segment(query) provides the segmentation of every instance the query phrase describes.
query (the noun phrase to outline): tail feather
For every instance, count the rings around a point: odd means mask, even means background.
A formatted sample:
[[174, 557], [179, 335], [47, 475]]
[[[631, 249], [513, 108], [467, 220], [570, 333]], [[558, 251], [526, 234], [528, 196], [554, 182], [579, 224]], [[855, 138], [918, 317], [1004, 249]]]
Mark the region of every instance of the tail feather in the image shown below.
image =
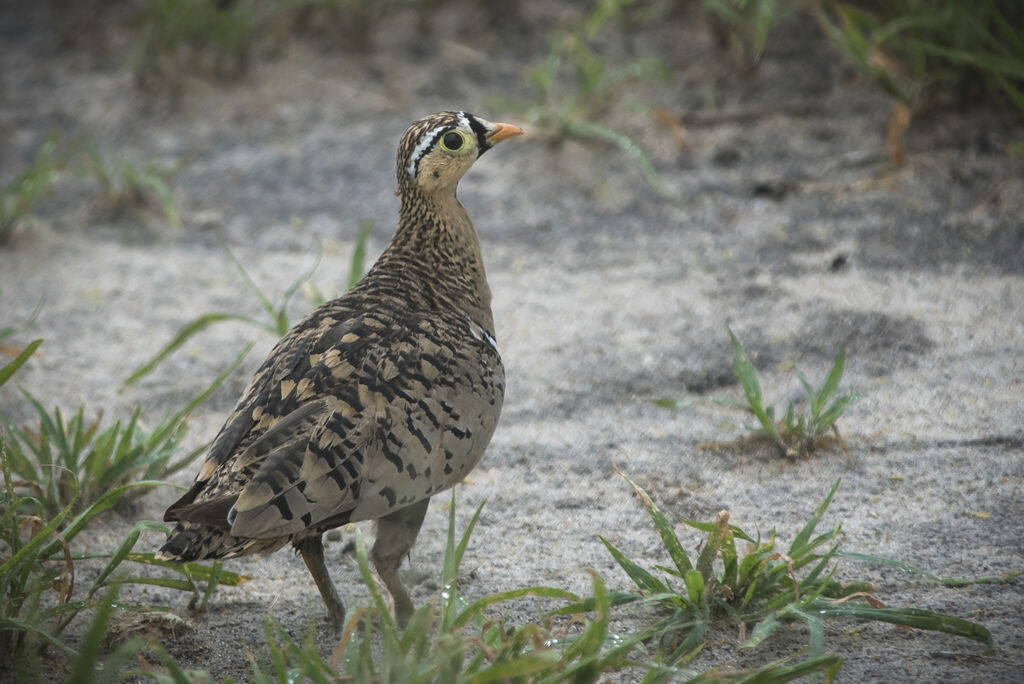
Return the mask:
[[258, 539], [234, 537], [225, 529], [190, 523], [178, 523], [172, 531], [169, 537], [156, 554], [157, 559], [175, 562], [185, 562], [231, 558], [249, 554], [275, 551], [285, 545], [290, 537], [279, 537], [267, 539]]

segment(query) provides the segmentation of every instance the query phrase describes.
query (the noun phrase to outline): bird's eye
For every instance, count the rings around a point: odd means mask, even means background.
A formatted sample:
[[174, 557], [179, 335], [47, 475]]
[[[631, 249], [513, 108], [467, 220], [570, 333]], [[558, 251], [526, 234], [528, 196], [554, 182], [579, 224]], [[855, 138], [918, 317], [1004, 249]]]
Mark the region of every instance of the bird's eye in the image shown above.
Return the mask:
[[442, 146], [446, 149], [453, 152], [459, 151], [465, 145], [465, 135], [453, 130], [445, 134], [442, 139]]

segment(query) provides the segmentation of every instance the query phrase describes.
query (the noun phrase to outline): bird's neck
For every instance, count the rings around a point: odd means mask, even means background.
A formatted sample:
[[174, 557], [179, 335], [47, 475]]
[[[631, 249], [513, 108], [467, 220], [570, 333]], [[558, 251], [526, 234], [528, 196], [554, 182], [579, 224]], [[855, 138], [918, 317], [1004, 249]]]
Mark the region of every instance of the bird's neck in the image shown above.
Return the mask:
[[486, 278], [478, 235], [465, 209], [453, 193], [429, 194], [412, 189], [402, 194], [398, 227], [392, 241], [379, 260], [403, 271], [411, 279], [410, 288], [422, 288], [451, 302], [493, 333], [493, 322], [490, 305], [491, 293]]

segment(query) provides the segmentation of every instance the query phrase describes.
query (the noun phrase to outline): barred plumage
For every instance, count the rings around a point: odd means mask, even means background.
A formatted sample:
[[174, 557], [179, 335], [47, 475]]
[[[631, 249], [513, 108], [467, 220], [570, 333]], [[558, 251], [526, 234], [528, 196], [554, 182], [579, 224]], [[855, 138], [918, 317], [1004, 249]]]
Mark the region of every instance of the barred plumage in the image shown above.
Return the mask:
[[371, 557], [394, 598], [398, 622], [405, 623], [413, 606], [398, 576], [398, 566], [414, 542], [431, 496], [456, 484], [479, 462], [495, 428], [503, 400], [504, 372], [495, 342], [490, 297], [476, 231], [455, 195], [456, 184], [477, 157], [499, 141], [522, 133], [515, 125], [493, 123], [463, 112], [442, 112], [413, 123], [401, 140], [397, 159], [400, 217], [393, 240], [359, 284], [345, 295], [315, 310], [280, 340], [255, 375], [216, 439], [190, 490], [167, 509], [165, 520], [177, 523], [158, 556], [176, 561], [222, 558], [275, 550], [290, 542], [301, 553], [327, 605], [332, 625], [340, 629], [345, 612], [324, 563], [322, 532], [357, 520], [378, 520], [378, 533]]

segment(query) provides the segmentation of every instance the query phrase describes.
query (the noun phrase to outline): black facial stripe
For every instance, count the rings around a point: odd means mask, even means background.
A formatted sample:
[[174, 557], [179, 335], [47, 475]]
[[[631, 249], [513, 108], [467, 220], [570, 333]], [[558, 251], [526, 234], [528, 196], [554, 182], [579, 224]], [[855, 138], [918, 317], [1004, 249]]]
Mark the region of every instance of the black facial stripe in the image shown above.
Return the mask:
[[478, 140], [479, 151], [478, 156], [491, 147], [487, 141], [487, 129], [471, 114], [466, 113], [465, 115], [469, 123], [472, 130], [476, 135]]

